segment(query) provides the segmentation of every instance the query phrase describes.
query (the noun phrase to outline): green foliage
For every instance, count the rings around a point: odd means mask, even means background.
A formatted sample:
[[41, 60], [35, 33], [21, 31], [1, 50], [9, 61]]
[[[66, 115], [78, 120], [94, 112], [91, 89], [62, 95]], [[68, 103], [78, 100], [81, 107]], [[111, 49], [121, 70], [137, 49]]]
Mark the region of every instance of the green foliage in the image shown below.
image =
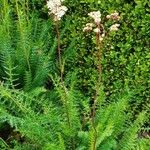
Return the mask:
[[1, 58], [0, 71], [1, 73], [0, 78], [6, 80], [10, 82], [11, 86], [17, 86], [17, 88], [24, 88], [26, 91], [34, 89], [36, 87], [40, 87], [45, 82], [48, 75], [49, 70], [48, 69], [50, 65], [51, 56], [48, 57], [46, 53], [49, 49], [49, 41], [52, 37], [49, 31], [52, 27], [51, 23], [38, 18], [33, 12], [30, 17], [25, 10], [24, 6], [24, 2], [19, 3], [17, 2], [13, 5], [9, 5], [7, 1], [2, 1], [1, 14], [0, 39], [1, 42], [0, 47], [0, 54]]
[[[55, 79], [55, 85], [56, 87], [55, 92], [58, 93], [57, 103], [51, 102], [49, 98], [47, 98], [43, 95], [38, 95], [45, 91], [42, 89], [37, 90], [33, 95], [33, 92], [28, 94], [17, 90], [11, 90], [5, 85], [1, 84], [0, 87], [1, 92], [0, 97], [1, 102], [0, 116], [0, 124], [8, 122], [14, 130], [19, 132], [21, 137], [25, 140], [22, 146], [16, 139], [17, 144], [15, 149], [26, 149], [28, 146], [28, 149], [74, 149], [75, 146], [77, 150], [78, 149], [93, 149], [94, 141], [96, 137], [96, 148], [99, 149], [132, 149], [136, 149], [139, 145], [147, 146], [142, 144], [147, 142], [146, 138], [143, 140], [139, 138], [137, 133], [141, 131], [139, 130], [146, 120], [147, 112], [141, 112], [137, 118], [134, 123], [129, 121], [130, 117], [125, 111], [128, 107], [129, 100], [132, 98], [132, 95], [128, 92], [118, 95], [117, 101], [106, 105], [104, 101], [99, 105], [97, 107], [97, 114], [95, 119], [96, 135], [90, 118], [89, 117], [83, 128], [82, 120], [80, 117], [82, 112], [79, 112], [78, 105], [78, 96], [75, 97], [72, 95], [77, 94], [72, 86], [67, 88]], [[89, 127], [86, 130], [85, 126]]]
[[[121, 0], [110, 0], [106, 2], [105, 0], [81, 0], [77, 1], [71, 0], [66, 0], [65, 4], [68, 8], [67, 14], [59, 25], [61, 42], [61, 53], [63, 65], [63, 81], [59, 78], [60, 72], [60, 67], [58, 62], [57, 49], [57, 38], [55, 29], [55, 25], [47, 14], [44, 0], [0, 0], [0, 149], [29, 150], [113, 150], [149, 150], [150, 145], [149, 130], [149, 110], [150, 106], [149, 101], [149, 77], [150, 67], [149, 44], [148, 40], [149, 34], [149, 17], [148, 0], [135, 1]], [[84, 24], [89, 21], [87, 15], [89, 11], [100, 10], [103, 16], [116, 10], [120, 13], [121, 17], [120, 23], [122, 28], [115, 34], [111, 33], [104, 43], [102, 64], [103, 68], [102, 78], [103, 82], [102, 86], [97, 88], [98, 76], [99, 76], [95, 62], [96, 47], [92, 34], [85, 35], [82, 31]], [[93, 115], [93, 107], [94, 99], [96, 102], [95, 115]], [[105, 25], [109, 26], [110, 22]]]
[[120, 29], [115, 35], [111, 34], [109, 38], [106, 41], [103, 51], [103, 80], [106, 92], [108, 96], [113, 98], [117, 92], [123, 90], [122, 88], [127, 82], [133, 90], [138, 88], [136, 98], [138, 97], [138, 99], [133, 99], [132, 104], [133, 104], [132, 108], [137, 114], [137, 110], [141, 110], [146, 108], [149, 103], [149, 95], [150, 91], [149, 78], [150, 67], [149, 50], [149, 33], [150, 29], [149, 20], [150, 18], [148, 6], [149, 4], [147, 0], [138, 1], [118, 0], [110, 0], [106, 2], [105, 0], [94, 1], [81, 0], [83, 1], [72, 2], [72, 4], [70, 0], [67, 3], [69, 7], [68, 15], [72, 14], [72, 23], [69, 30], [74, 31], [75, 28], [75, 34], [73, 31], [71, 36], [76, 36], [76, 49], [78, 54], [77, 59], [75, 66], [77, 67], [78, 71], [79, 84], [82, 85], [82, 89], [85, 89], [87, 96], [92, 95], [93, 91], [92, 89], [94, 81], [97, 76], [95, 69], [93, 57], [95, 50], [95, 45], [89, 38], [89, 36], [85, 36], [82, 31], [84, 25], [87, 21], [87, 13], [94, 10], [100, 10], [103, 16], [115, 11], [115, 10], [119, 12], [121, 16], [120, 25], [121, 23]]

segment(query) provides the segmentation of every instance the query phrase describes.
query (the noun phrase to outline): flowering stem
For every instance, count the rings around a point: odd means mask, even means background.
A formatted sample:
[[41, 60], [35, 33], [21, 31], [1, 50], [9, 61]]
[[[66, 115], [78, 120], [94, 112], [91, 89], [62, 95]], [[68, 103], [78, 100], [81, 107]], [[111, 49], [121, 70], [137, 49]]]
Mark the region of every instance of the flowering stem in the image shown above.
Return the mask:
[[[64, 103], [66, 109], [67, 121], [67, 122], [70, 130], [71, 128], [71, 124], [70, 117], [68, 109], [67, 100], [67, 93], [63, 80], [63, 68], [61, 56], [60, 40], [60, 35], [58, 21], [56, 23], [57, 40], [57, 44], [58, 56], [59, 61], [60, 73], [61, 82], [65, 92], [65, 99], [66, 99]], [[74, 138], [69, 139], [71, 140], [72, 150], [75, 150], [75, 143]]]
[[[94, 137], [93, 150], [96, 150], [96, 146], [97, 134], [97, 130], [95, 124], [95, 120], [96, 110], [97, 100], [99, 88], [101, 86], [102, 70], [101, 59], [102, 61], [102, 53], [100, 39], [100, 33], [96, 33], [96, 42], [97, 50], [98, 54], [97, 52], [97, 57], [96, 61], [98, 73], [99, 74], [98, 77], [98, 81], [96, 85], [96, 92], [94, 98], [92, 109], [92, 124], [94, 131]], [[97, 28], [100, 29], [100, 26], [101, 25], [97, 24]]]
[[[59, 62], [60, 72], [60, 76], [63, 89], [64, 87], [65, 95], [66, 100], [67, 98], [67, 94], [65, 86], [63, 81], [63, 77], [62, 64], [61, 55], [60, 40], [60, 34], [59, 30], [58, 21], [56, 23], [57, 40], [57, 44], [58, 56]], [[69, 114], [67, 106], [67, 101], [65, 101], [66, 115], [67, 113], [67, 120], [69, 128], [71, 128], [71, 126]]]
[[61, 55], [60, 40], [60, 35], [59, 28], [58, 21], [56, 21], [56, 25], [57, 39], [57, 44], [58, 56], [58, 60], [59, 58], [58, 62], [59, 60], [60, 74], [61, 82], [63, 82], [63, 71], [62, 66], [63, 68], [62, 64]]
[[[96, 100], [98, 95], [99, 87], [101, 86], [102, 78], [102, 66], [101, 62], [102, 58], [102, 42], [100, 40], [100, 33], [96, 33], [96, 39], [97, 53], [97, 57], [96, 61], [98, 73], [99, 74], [98, 77], [98, 81], [96, 85], [96, 92], [93, 104], [93, 112], [92, 110], [93, 114], [92, 117], [93, 115], [93, 119], [96, 113], [96, 106], [97, 100]], [[101, 24], [97, 24], [97, 28], [100, 29], [102, 28], [103, 30], [103, 26]]]
[[101, 80], [102, 77], [102, 66], [101, 61], [102, 57], [101, 44], [99, 41], [99, 35], [97, 35], [97, 46], [98, 50], [97, 59], [98, 63], [97, 61], [97, 67], [99, 75], [98, 78], [98, 83], [100, 86], [102, 79]]
[[[58, 21], [56, 23], [57, 40], [57, 44], [58, 48], [57, 46], [58, 54], [59, 64], [60, 70], [60, 74], [61, 82], [65, 92], [65, 96], [67, 100], [67, 94], [65, 86], [63, 81], [63, 77], [62, 64], [61, 55], [60, 40], [60, 34], [59, 30]], [[65, 100], [65, 105], [67, 117], [67, 121], [68, 123], [70, 129], [71, 127], [71, 126], [69, 114], [67, 106], [67, 102]]]

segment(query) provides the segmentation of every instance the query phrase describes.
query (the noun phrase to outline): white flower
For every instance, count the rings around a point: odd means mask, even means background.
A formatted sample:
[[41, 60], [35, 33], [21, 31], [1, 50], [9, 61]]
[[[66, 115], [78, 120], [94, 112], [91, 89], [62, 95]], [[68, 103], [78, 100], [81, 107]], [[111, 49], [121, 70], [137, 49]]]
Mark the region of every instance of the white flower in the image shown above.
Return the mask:
[[98, 24], [101, 22], [101, 15], [100, 11], [94, 11], [87, 14], [92, 18], [93, 18], [95, 23]]
[[105, 39], [102, 37], [100, 37], [99, 40], [102, 41]]
[[47, 6], [50, 11], [54, 10], [55, 8], [61, 6], [61, 1], [59, 0], [50, 0], [48, 1], [47, 2]]
[[110, 31], [117, 31], [120, 25], [121, 24], [115, 24], [110, 27]]
[[65, 13], [66, 13], [67, 9], [67, 7], [65, 6], [62, 6], [58, 7], [57, 11], [54, 15], [54, 17], [55, 21], [60, 20]]
[[49, 10], [49, 14], [51, 15], [52, 13], [54, 16], [54, 21], [58, 21], [61, 20], [62, 17], [66, 12], [68, 10], [66, 6], [62, 6], [62, 2], [65, 0], [51, 0], [47, 1], [47, 6]]
[[105, 33], [104, 32], [101, 36], [103, 39], [105, 37]]
[[111, 18], [111, 15], [107, 15], [106, 18], [109, 19]]
[[83, 32], [87, 32], [92, 30], [92, 28], [87, 26], [86, 25], [83, 29]]
[[100, 29], [99, 28], [95, 28], [93, 31], [96, 33], [100, 33]]
[[48, 0], [47, 3], [48, 6], [50, 7], [54, 5], [61, 6], [62, 2], [64, 2], [64, 0]]
[[94, 24], [92, 23], [87, 23], [86, 26], [89, 27], [94, 27]]
[[93, 29], [94, 25], [93, 23], [87, 23], [85, 27], [83, 28], [83, 32], [91, 31]]
[[119, 13], [115, 11], [115, 12], [111, 14], [106, 16], [107, 19], [119, 20], [120, 18]]

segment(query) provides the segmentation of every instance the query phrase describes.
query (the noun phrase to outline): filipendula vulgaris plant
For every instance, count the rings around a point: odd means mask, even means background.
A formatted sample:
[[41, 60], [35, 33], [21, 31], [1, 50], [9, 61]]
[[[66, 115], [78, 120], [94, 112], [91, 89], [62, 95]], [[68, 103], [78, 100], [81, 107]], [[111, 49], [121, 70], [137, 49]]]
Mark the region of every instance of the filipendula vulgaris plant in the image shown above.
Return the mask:
[[[83, 32], [88, 32], [92, 31], [96, 33], [96, 43], [97, 51], [95, 61], [95, 63], [97, 67], [98, 75], [98, 79], [95, 86], [96, 90], [94, 97], [93, 104], [91, 108], [91, 124], [94, 132], [93, 139], [93, 145], [91, 147], [92, 150], [96, 150], [97, 132], [95, 124], [95, 119], [97, 103], [97, 100], [99, 96], [99, 92], [102, 87], [102, 56], [103, 42], [106, 37], [108, 34], [105, 29], [104, 24], [101, 19], [101, 12], [99, 11], [95, 11], [88, 13], [88, 16], [94, 20], [90, 23], [87, 23], [83, 29]], [[115, 12], [111, 14], [106, 16], [107, 19], [111, 19], [115, 21], [118, 21], [120, 18], [119, 13], [115, 11]], [[116, 23], [109, 27], [109, 32], [117, 31], [120, 25]]]
[[62, 18], [65, 14], [68, 9], [66, 6], [62, 5], [62, 2], [64, 2], [64, 0], [51, 0], [47, 1], [47, 6], [49, 10], [49, 15], [52, 16], [56, 28], [57, 36], [57, 48], [58, 58], [60, 73], [60, 80], [61, 82], [59, 84], [59, 80], [57, 83], [58, 78], [56, 76], [55, 80], [54, 78], [51, 74], [50, 76], [55, 86], [56, 91], [58, 94], [62, 103], [63, 104], [62, 109], [65, 114], [66, 118], [66, 124], [64, 124], [65, 128], [63, 129], [68, 131], [64, 131], [68, 138], [67, 143], [71, 143], [69, 144], [67, 144], [70, 150], [71, 149], [75, 149], [75, 143], [74, 134], [77, 132], [73, 130], [77, 127], [74, 124], [79, 121], [75, 121], [77, 115], [75, 115], [77, 111], [74, 108], [73, 96], [72, 91], [71, 89], [67, 89], [63, 80], [64, 66], [64, 64], [62, 60], [60, 42], [61, 41], [60, 36], [59, 25]]
[[48, 1], [47, 2], [47, 7], [49, 10], [49, 15], [52, 15], [55, 25], [57, 34], [57, 45], [58, 55], [59, 63], [60, 71], [61, 81], [63, 81], [63, 65], [61, 57], [61, 53], [60, 42], [61, 38], [60, 40], [59, 24], [59, 23], [61, 20], [61, 19], [65, 14], [68, 9], [66, 6], [62, 5], [62, 2], [65, 0], [50, 0]]
[[[132, 123], [130, 123], [129, 116], [128, 112], [124, 112], [128, 108], [129, 102], [134, 92], [129, 91], [128, 86], [129, 85], [125, 85], [125, 94], [120, 93], [116, 96], [117, 102], [111, 102], [108, 105], [105, 100], [105, 95], [103, 89], [102, 67], [103, 51], [107, 38], [111, 32], [116, 32], [119, 28], [120, 24], [117, 23], [120, 18], [119, 13], [115, 11], [115, 12], [111, 14], [106, 16], [104, 20], [108, 20], [110, 19], [115, 23], [107, 29], [103, 20], [102, 22], [100, 11], [95, 11], [88, 14], [94, 21], [91, 23], [87, 23], [83, 30], [84, 32], [88, 32], [92, 31], [96, 34], [95, 38], [96, 48], [96, 55], [94, 55], [94, 62], [97, 68], [98, 75], [98, 79], [94, 82], [95, 84], [95, 91], [94, 95], [92, 99], [91, 114], [89, 120], [90, 126], [88, 132], [84, 131], [79, 132], [79, 136], [82, 140], [81, 149], [98, 150], [105, 150], [116, 149], [120, 150], [124, 149], [125, 150], [134, 149], [136, 150], [140, 141], [144, 142], [144, 140], [138, 138], [138, 133], [141, 129], [141, 127], [144, 123], [146, 119], [146, 112], [144, 111], [139, 114], [136, 120]], [[145, 142], [143, 145], [146, 146]], [[127, 124], [127, 120], [129, 121]]]

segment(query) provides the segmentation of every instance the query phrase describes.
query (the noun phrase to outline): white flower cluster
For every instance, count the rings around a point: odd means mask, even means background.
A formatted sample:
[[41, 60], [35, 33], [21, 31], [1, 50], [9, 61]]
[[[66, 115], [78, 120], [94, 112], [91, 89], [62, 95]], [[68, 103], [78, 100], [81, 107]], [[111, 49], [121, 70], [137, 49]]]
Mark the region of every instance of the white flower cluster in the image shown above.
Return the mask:
[[87, 23], [83, 29], [83, 32], [87, 32], [92, 30], [94, 26], [94, 24], [92, 23]]
[[[95, 33], [100, 33], [101, 32], [99, 28], [98, 27], [101, 21], [101, 15], [100, 11], [94, 11], [87, 14], [90, 16], [93, 20], [94, 18], [94, 23], [87, 23], [83, 30], [84, 32], [88, 31], [92, 31], [92, 29]], [[93, 27], [95, 26], [97, 27], [93, 30]]]
[[51, 15], [51, 13], [54, 17], [54, 21], [58, 21], [61, 20], [61, 19], [64, 15], [68, 9], [67, 7], [62, 5], [62, 2], [65, 0], [51, 0], [47, 1], [47, 6], [49, 10], [49, 14]]
[[[93, 31], [97, 34], [99, 34], [99, 37], [101, 41], [102, 41], [105, 36], [105, 31], [104, 26], [101, 22], [101, 15], [100, 11], [94, 11], [87, 14], [90, 16], [93, 20], [94, 18], [94, 23], [87, 23], [85, 27], [83, 29], [84, 32], [91, 31]], [[107, 19], [117, 20], [117, 22], [120, 18], [119, 13], [115, 11], [115, 12], [111, 14], [106, 16]], [[111, 31], [117, 31], [120, 25], [121, 24], [117, 24], [117, 23], [113, 25], [108, 29]]]
[[102, 27], [101, 20], [101, 15], [100, 11], [95, 11], [88, 13], [88, 17], [89, 15], [93, 20], [94, 18], [94, 22], [92, 23], [87, 23], [85, 27], [83, 29], [84, 32], [90, 31], [94, 31], [95, 33], [99, 35], [99, 40], [102, 41], [105, 36], [105, 32]]
[[117, 31], [120, 25], [121, 24], [115, 24], [110, 27], [110, 31]]
[[119, 20], [120, 18], [119, 13], [115, 11], [115, 12], [111, 14], [106, 16], [107, 19]]
[[92, 18], [93, 18], [95, 23], [98, 24], [101, 22], [101, 15], [100, 11], [94, 11], [87, 14]]

